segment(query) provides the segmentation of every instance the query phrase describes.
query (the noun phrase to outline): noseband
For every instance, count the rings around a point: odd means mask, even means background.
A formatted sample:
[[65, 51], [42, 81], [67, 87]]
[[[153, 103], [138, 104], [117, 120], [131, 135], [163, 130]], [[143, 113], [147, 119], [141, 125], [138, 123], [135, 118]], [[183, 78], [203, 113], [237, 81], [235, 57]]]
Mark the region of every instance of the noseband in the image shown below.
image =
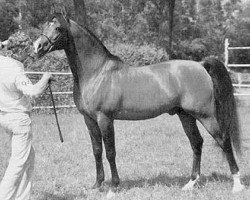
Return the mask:
[[52, 47], [59, 39], [60, 39], [62, 34], [60, 34], [56, 37], [54, 41], [51, 41], [51, 40], [48, 36], [43, 33], [41, 33], [41, 36], [44, 36]]
[[52, 44], [53, 46], [54, 42], [52, 42], [48, 36], [42, 33], [41, 32], [41, 36], [44, 36], [48, 41], [51, 46]]

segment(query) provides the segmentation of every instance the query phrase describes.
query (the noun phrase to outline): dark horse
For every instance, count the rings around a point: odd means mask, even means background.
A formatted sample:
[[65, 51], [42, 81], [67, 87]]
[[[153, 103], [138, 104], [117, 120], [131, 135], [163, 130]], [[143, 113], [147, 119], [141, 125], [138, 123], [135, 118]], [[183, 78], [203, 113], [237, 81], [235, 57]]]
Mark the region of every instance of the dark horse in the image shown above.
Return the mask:
[[45, 24], [42, 35], [34, 43], [35, 52], [40, 57], [50, 52], [63, 49], [66, 53], [70, 67], [74, 77], [74, 101], [79, 111], [84, 117], [91, 139], [96, 165], [96, 182], [93, 187], [100, 187], [104, 179], [104, 173], [102, 157], [102, 141], [105, 146], [107, 159], [110, 165], [112, 177], [111, 185], [115, 188], [120, 184], [115, 159], [116, 155], [115, 144], [114, 120], [142, 120], [152, 118], [164, 113], [172, 115], [177, 114], [190, 141], [193, 152], [193, 167], [190, 181], [184, 186], [185, 190], [192, 189], [199, 178], [202, 148], [203, 140], [199, 132], [196, 122], [200, 122], [216, 141], [226, 155], [234, 181], [233, 192], [240, 191], [244, 187], [240, 182], [239, 170], [233, 152], [232, 144], [236, 151], [240, 151], [241, 142], [236, 106], [233, 94], [233, 87], [228, 72], [222, 63], [213, 57], [201, 63], [187, 60], [175, 60], [142, 67], [131, 67], [126, 65], [117, 57], [110, 53], [96, 36], [85, 27], [80, 26], [63, 13], [54, 13], [52, 18]]

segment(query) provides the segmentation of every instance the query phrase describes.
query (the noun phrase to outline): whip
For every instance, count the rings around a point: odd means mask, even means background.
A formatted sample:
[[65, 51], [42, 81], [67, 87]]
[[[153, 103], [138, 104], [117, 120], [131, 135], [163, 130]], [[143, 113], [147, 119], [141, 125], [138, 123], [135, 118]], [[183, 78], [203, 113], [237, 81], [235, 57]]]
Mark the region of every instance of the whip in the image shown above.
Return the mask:
[[48, 85], [50, 93], [52, 101], [54, 112], [55, 116], [58, 129], [59, 133], [60, 141], [63, 143], [64, 142], [61, 131], [58, 119], [56, 110], [55, 105], [55, 104], [52, 91], [51, 86], [51, 82], [49, 82], [49, 87]]

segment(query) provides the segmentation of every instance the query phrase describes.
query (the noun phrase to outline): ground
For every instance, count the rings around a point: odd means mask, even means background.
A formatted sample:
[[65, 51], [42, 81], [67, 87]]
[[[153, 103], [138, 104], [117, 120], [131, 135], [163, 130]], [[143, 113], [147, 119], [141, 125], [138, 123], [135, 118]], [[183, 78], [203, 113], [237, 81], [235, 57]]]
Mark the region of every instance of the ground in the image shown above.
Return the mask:
[[[239, 194], [233, 195], [231, 192], [233, 182], [230, 175], [228, 164], [223, 157], [220, 150], [214, 146], [214, 143], [209, 134], [199, 125], [203, 137], [205, 141], [203, 150], [201, 171], [202, 173], [200, 187], [191, 192], [185, 192], [180, 189], [188, 182], [191, 171], [192, 163], [192, 151], [188, 140], [184, 133], [177, 116], [163, 115], [150, 120], [140, 121], [116, 121], [115, 125], [117, 153], [117, 164], [119, 173], [121, 180], [121, 184], [115, 198], [121, 200], [161, 200], [163, 199], [174, 200], [204, 199], [202, 200], [221, 199], [231, 200], [235, 199], [244, 200], [250, 199], [250, 136], [249, 132], [250, 126], [250, 107], [241, 107], [239, 110], [242, 127], [243, 139], [243, 148], [244, 156], [237, 158], [241, 171], [243, 183], [246, 185], [247, 189]], [[36, 153], [36, 164], [34, 178], [34, 186], [32, 196], [32, 200], [95, 200], [104, 199], [107, 193], [110, 182], [110, 171], [108, 163], [105, 157], [105, 153], [103, 154], [106, 180], [103, 187], [100, 191], [90, 189], [95, 181], [95, 166], [90, 139], [83, 118], [80, 114], [61, 114], [58, 116], [65, 143], [60, 143], [57, 129], [55, 119], [53, 115], [38, 115], [32, 114], [34, 138], [34, 145]], [[10, 154], [9, 137], [0, 128], [0, 178], [1, 178], [8, 163], [8, 158]]]

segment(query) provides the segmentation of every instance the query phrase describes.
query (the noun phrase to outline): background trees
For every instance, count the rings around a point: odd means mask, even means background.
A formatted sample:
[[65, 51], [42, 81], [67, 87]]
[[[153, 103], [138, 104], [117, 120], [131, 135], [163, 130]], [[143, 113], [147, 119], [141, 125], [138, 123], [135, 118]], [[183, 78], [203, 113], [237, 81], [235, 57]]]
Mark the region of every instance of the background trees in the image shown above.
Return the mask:
[[[104, 42], [110, 46], [117, 44], [152, 45], [164, 49], [168, 52], [171, 45], [171, 32], [170, 27], [173, 27], [173, 35], [172, 42], [174, 58], [201, 60], [206, 56], [213, 55], [222, 57], [224, 49], [224, 38], [229, 38], [231, 44], [246, 46], [250, 46], [250, 17], [249, 13], [250, 3], [244, 2], [240, 0], [181, 0], [175, 1], [175, 9], [169, 9], [173, 4], [173, 0], [85, 0], [85, 4], [87, 15], [87, 19], [90, 29]], [[77, 20], [74, 7], [75, 0], [64, 1], [60, 0], [0, 0], [0, 40], [4, 40], [18, 28], [17, 23], [11, 18], [17, 8], [19, 8], [23, 14], [23, 26], [30, 30], [33, 26], [37, 28], [46, 20], [52, 4], [58, 4], [65, 5], [72, 18]], [[233, 62], [250, 62], [250, 57], [248, 51], [238, 51], [230, 57]], [[170, 17], [174, 10], [174, 16], [172, 26]]]
[[0, 2], [0, 40], [6, 40], [9, 36], [12, 33], [18, 28], [18, 24], [13, 20], [13, 15], [14, 17], [18, 15], [18, 12], [15, 6], [14, 7], [14, 3], [15, 2], [11, 1], [6, 2], [2, 0]]

